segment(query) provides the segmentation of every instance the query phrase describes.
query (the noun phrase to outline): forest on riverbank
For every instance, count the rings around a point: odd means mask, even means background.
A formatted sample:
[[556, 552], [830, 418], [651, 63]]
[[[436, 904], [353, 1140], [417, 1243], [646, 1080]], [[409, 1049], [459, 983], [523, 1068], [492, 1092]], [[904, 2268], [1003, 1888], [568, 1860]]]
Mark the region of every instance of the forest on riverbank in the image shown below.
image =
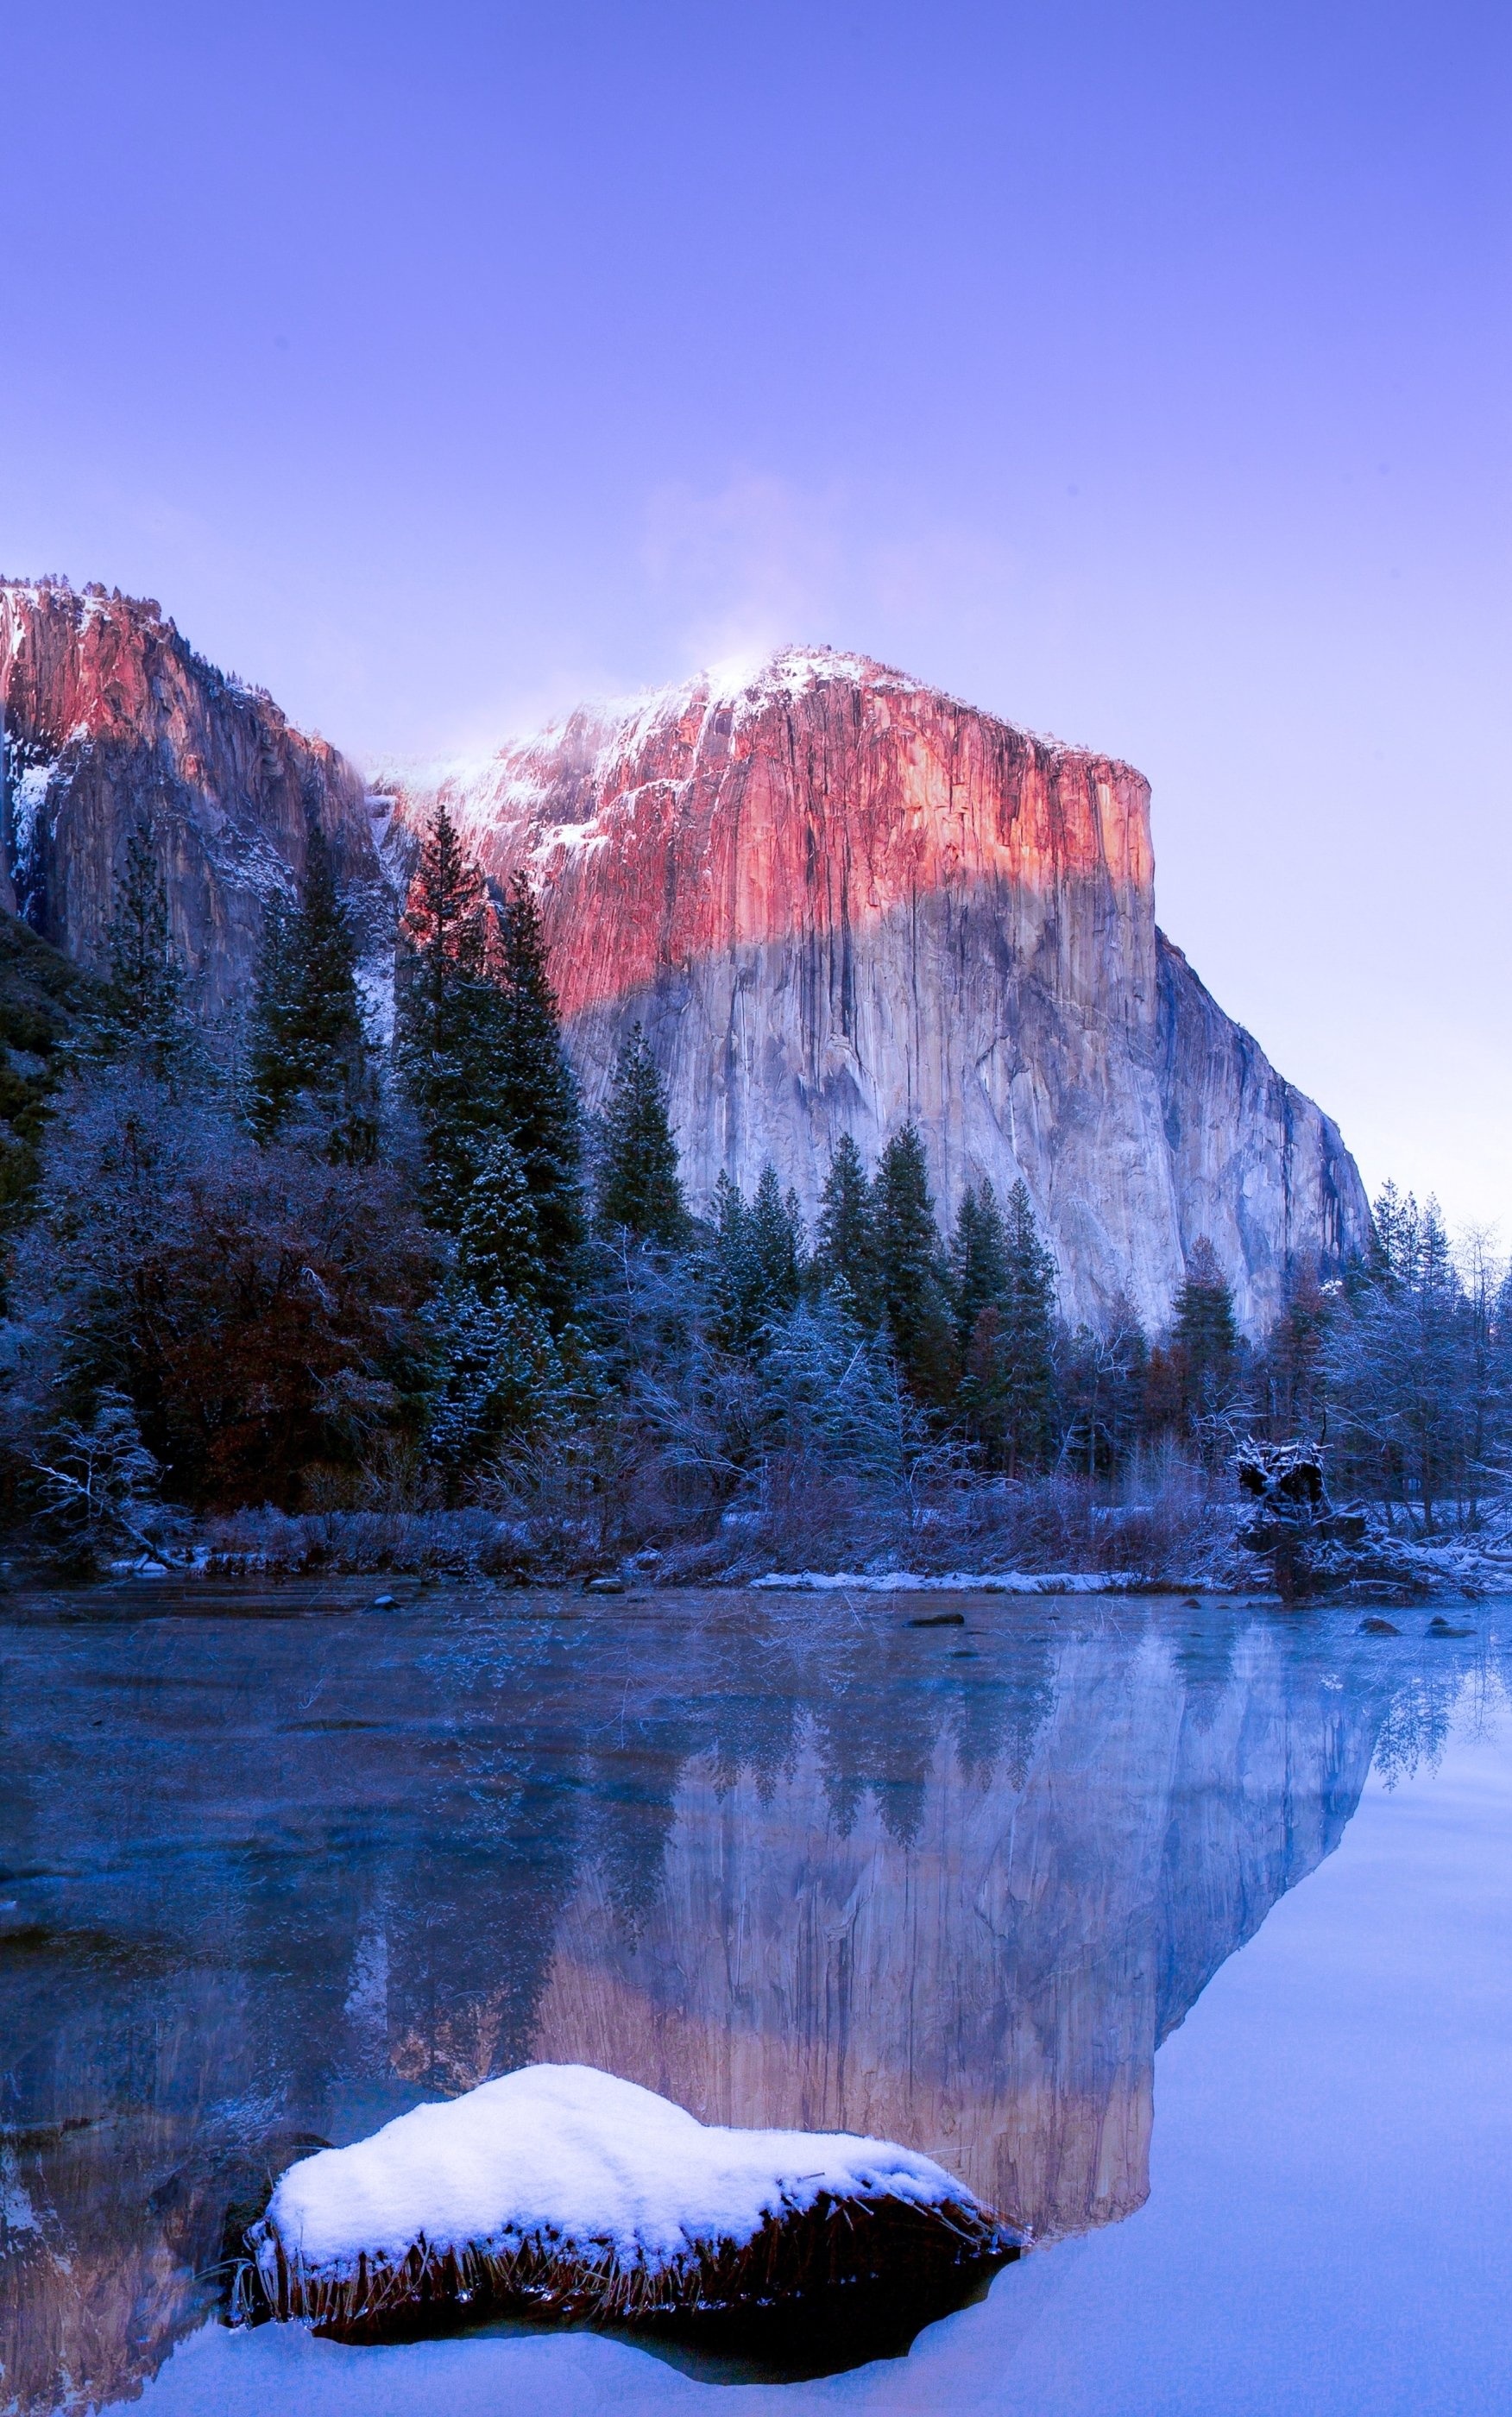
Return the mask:
[[378, 1037], [362, 988], [356, 936], [316, 829], [302, 896], [270, 909], [253, 997], [238, 1016], [196, 1017], [148, 832], [133, 839], [111, 931], [109, 978], [92, 982], [14, 926], [4, 956], [4, 1480], [13, 1525], [28, 1548], [79, 1570], [137, 1558], [484, 1568], [507, 1575], [710, 1577], [772, 1568], [956, 1565], [1162, 1573], [1189, 1567], [1235, 1504], [1231, 1461], [1241, 1438], [1325, 1440], [1330, 1487], [1404, 1533], [1477, 1532], [1501, 1505], [1512, 1440], [1512, 1281], [1484, 1239], [1453, 1249], [1436, 1207], [1384, 1190], [1369, 1254], [1337, 1270], [1299, 1266], [1270, 1333], [1245, 1339], [1213, 1251], [1197, 1242], [1166, 1333], [1147, 1335], [1126, 1300], [1095, 1326], [1066, 1323], [1027, 1189], [971, 1188], [943, 1228], [930, 1192], [925, 1137], [907, 1125], [869, 1169], [849, 1140], [836, 1149], [812, 1231], [769, 1167], [749, 1198], [725, 1178], [702, 1217], [685, 1200], [663, 1088], [643, 1034], [629, 1035], [600, 1111], [585, 1115], [562, 1035], [529, 886], [493, 894], [440, 811], [421, 848], [401, 935], [391, 1036]]

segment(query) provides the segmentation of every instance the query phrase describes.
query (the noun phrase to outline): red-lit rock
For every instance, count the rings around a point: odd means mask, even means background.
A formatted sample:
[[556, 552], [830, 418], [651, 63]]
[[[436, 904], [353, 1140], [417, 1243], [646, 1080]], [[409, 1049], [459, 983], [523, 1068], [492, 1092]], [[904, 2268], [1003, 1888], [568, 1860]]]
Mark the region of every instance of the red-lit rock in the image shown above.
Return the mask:
[[267, 897], [289, 888], [303, 868], [309, 815], [321, 820], [346, 884], [375, 910], [382, 891], [360, 778], [332, 746], [295, 730], [266, 694], [228, 678], [193, 652], [155, 602], [48, 582], [0, 584], [0, 699], [6, 737], [5, 860], [14, 900], [32, 925], [86, 965], [99, 965], [128, 839], [141, 825], [150, 828], [167, 880], [173, 928], [204, 1006], [219, 1007], [246, 985]]
[[[1251, 1327], [1278, 1307], [1289, 1259], [1329, 1262], [1365, 1239], [1368, 1214], [1357, 1174], [1333, 1123], [1277, 1075], [1254, 1042], [1224, 1015], [1155, 924], [1148, 784], [1126, 764], [1036, 737], [864, 658], [789, 648], [749, 675], [708, 675], [614, 712], [584, 712], [440, 785], [465, 837], [497, 878], [523, 865], [540, 889], [564, 1012], [590, 1098], [598, 1096], [619, 1036], [639, 1019], [668, 1077], [688, 1189], [701, 1206], [722, 1167], [750, 1187], [768, 1157], [811, 1211], [837, 1136], [849, 1130], [869, 1157], [911, 1116], [925, 1131], [943, 1204], [984, 1174], [1003, 1192], [1021, 1172], [1057, 1254], [1066, 1311], [1094, 1316], [1120, 1288], [1158, 1326], [1199, 1236], [1211, 1239]], [[429, 811], [430, 792], [404, 800], [412, 823]]]

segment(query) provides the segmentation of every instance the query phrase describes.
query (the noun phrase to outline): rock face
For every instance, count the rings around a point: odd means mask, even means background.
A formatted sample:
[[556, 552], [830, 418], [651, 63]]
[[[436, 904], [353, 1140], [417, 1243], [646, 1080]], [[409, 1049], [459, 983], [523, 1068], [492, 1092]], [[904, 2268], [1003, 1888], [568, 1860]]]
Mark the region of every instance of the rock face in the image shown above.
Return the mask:
[[639, 1020], [666, 1075], [689, 1193], [702, 1206], [722, 1168], [750, 1188], [769, 1158], [812, 1213], [836, 1139], [850, 1132], [869, 1160], [909, 1117], [925, 1132], [943, 1208], [983, 1175], [1003, 1192], [1021, 1174], [1059, 1264], [1063, 1311], [1095, 1319], [1120, 1291], [1158, 1329], [1199, 1238], [1211, 1240], [1249, 1329], [1275, 1315], [1292, 1264], [1331, 1266], [1368, 1237], [1368, 1206], [1336, 1126], [1273, 1070], [1255, 1042], [1225, 1016], [1155, 921], [1148, 784], [1126, 764], [1028, 735], [862, 657], [789, 648], [751, 674], [705, 675], [617, 712], [585, 712], [400, 803], [416, 824], [439, 794], [494, 877], [524, 867], [539, 887], [564, 1011], [590, 1100], [600, 1094], [620, 1037]]
[[317, 818], [330, 842], [342, 880], [376, 932], [390, 918], [359, 776], [330, 745], [295, 730], [266, 694], [229, 679], [193, 652], [156, 603], [54, 583], [0, 583], [0, 701], [5, 731], [4, 822], [5, 904], [14, 904], [31, 926], [89, 967], [102, 965], [115, 884], [131, 833], [150, 828], [168, 886], [173, 931], [205, 1007], [213, 1011], [244, 990], [251, 971], [266, 898], [291, 889], [302, 870], [310, 818]]
[[[1021, 1174], [1058, 1263], [1063, 1311], [1096, 1320], [1120, 1292], [1158, 1330], [1199, 1239], [1211, 1240], [1251, 1330], [1275, 1315], [1292, 1265], [1330, 1267], [1368, 1238], [1368, 1208], [1338, 1131], [1223, 1013], [1155, 923], [1148, 784], [1126, 764], [1035, 737], [861, 657], [790, 648], [749, 674], [705, 675], [618, 711], [582, 712], [485, 764], [397, 799], [401, 850], [440, 793], [495, 879], [524, 867], [538, 888], [569, 1038], [591, 1103], [601, 1094], [621, 1036], [639, 1020], [667, 1077], [689, 1195], [703, 1207], [722, 1169], [751, 1189], [768, 1158], [812, 1215], [836, 1139], [850, 1132], [870, 1160], [909, 1117], [923, 1129], [943, 1210], [982, 1175], [1004, 1192]], [[297, 882], [311, 817], [324, 828], [376, 960], [391, 943], [396, 901], [376, 846], [397, 800], [373, 797], [335, 749], [293, 728], [266, 694], [226, 677], [195, 654], [155, 604], [49, 583], [0, 584], [0, 702], [5, 721], [3, 904], [86, 966], [98, 965], [129, 834], [149, 828], [167, 878], [174, 935], [210, 1011], [247, 988], [267, 899]]]

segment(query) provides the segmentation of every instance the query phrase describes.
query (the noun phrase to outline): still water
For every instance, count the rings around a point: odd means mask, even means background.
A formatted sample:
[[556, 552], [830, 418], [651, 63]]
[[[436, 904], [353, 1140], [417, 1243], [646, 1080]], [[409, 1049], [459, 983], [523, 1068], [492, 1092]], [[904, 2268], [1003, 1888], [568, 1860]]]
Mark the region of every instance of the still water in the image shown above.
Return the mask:
[[[600, 1600], [396, 1585], [384, 1611], [362, 1588], [150, 1589], [7, 1598], [0, 1636], [0, 2410], [80, 2411], [135, 2402], [151, 2417], [370, 2417], [694, 2409], [1013, 2411], [1013, 2417], [1494, 2410], [1512, 2406], [1504, 2277], [1512, 2265], [1512, 1605], [1477, 1605], [1466, 1638], [1358, 1634], [1359, 1611], [1295, 1616], [1229, 1603], [965, 1600], [965, 1628], [909, 1626], [940, 1601], [689, 1595]], [[928, 2151], [1034, 2234], [1039, 2248], [900, 2360], [789, 2385], [667, 2363], [622, 2341], [527, 2332], [360, 2351], [273, 2326], [232, 2335], [215, 2322], [221, 2261], [287, 2157], [531, 2059], [584, 2060], [661, 2090], [709, 2121], [863, 2130]]]

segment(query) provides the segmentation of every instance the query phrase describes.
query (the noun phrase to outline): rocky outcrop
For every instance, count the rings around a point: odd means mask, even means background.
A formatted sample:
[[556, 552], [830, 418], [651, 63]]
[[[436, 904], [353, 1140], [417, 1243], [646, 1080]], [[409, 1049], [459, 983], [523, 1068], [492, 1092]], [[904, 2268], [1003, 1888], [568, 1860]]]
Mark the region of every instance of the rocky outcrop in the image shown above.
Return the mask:
[[1369, 1215], [1356, 1171], [1332, 1122], [1278, 1074], [1156, 929], [1148, 784], [1123, 762], [1034, 737], [863, 657], [790, 648], [751, 673], [708, 674], [616, 712], [585, 712], [400, 803], [415, 826], [440, 794], [494, 877], [525, 867], [540, 889], [564, 1011], [590, 1098], [600, 1093], [621, 1035], [641, 1021], [668, 1079], [688, 1190], [702, 1206], [722, 1169], [750, 1187], [768, 1158], [811, 1213], [837, 1137], [850, 1132], [869, 1158], [911, 1117], [924, 1129], [944, 1208], [983, 1175], [1004, 1191], [1021, 1174], [1056, 1255], [1065, 1311], [1095, 1319], [1123, 1291], [1152, 1328], [1163, 1325], [1195, 1241], [1210, 1239], [1251, 1330], [1275, 1314], [1292, 1264], [1328, 1267], [1366, 1239]]
[[292, 889], [303, 867], [310, 819], [318, 820], [330, 842], [345, 888], [364, 912], [373, 938], [392, 922], [359, 776], [331, 745], [295, 730], [265, 693], [226, 676], [194, 653], [156, 603], [56, 583], [1, 583], [0, 587], [0, 703], [4, 724], [4, 864], [12, 902], [31, 926], [88, 967], [101, 966], [117, 877], [133, 830], [149, 828], [166, 877], [174, 933], [205, 1009], [213, 1011], [244, 990], [252, 968], [265, 900]]

